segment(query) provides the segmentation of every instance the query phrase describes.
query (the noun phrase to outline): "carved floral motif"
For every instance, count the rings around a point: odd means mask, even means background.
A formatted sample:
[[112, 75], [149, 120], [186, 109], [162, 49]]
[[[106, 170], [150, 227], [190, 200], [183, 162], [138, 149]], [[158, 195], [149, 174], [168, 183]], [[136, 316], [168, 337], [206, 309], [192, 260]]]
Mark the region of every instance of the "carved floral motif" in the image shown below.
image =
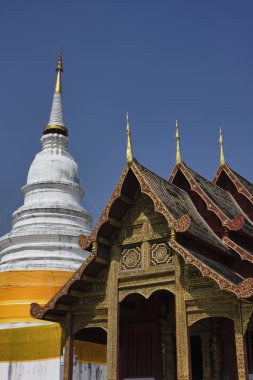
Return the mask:
[[89, 239], [86, 235], [82, 234], [79, 237], [79, 243], [80, 249], [81, 247], [84, 251], [89, 245]]
[[134, 247], [128, 248], [123, 249], [121, 259], [121, 269], [124, 270], [136, 269], [141, 268], [141, 248], [138, 246]]
[[151, 265], [155, 265], [164, 264], [172, 261], [172, 256], [170, 251], [168, 248], [167, 244], [163, 243], [153, 243], [150, 248], [150, 252], [151, 260], [150, 258], [151, 264]]

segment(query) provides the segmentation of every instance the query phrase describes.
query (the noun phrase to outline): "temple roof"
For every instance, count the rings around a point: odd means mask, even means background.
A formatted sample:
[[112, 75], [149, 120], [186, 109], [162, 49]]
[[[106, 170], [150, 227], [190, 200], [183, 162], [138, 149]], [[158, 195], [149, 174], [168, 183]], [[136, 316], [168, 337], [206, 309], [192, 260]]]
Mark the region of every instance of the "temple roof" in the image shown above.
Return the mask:
[[175, 166], [169, 179], [169, 182], [175, 183], [175, 179], [178, 172], [181, 172], [188, 182], [191, 190], [197, 193], [206, 204], [207, 209], [216, 214], [223, 226], [226, 226], [230, 230], [236, 231], [241, 230], [250, 235], [253, 236], [253, 224], [237, 203], [230, 193], [206, 179], [188, 167], [183, 162], [179, 166]]
[[[84, 249], [92, 251], [89, 257], [58, 293], [43, 307], [36, 304], [32, 305], [31, 312], [34, 317], [51, 320], [59, 320], [60, 315], [64, 315], [64, 309], [61, 305], [67, 305], [79, 302], [75, 290], [84, 292], [89, 282], [86, 278], [90, 277], [94, 279], [106, 268], [110, 260], [110, 242], [115, 233], [119, 229], [128, 209], [134, 204], [136, 194], [140, 191], [148, 195], [153, 202], [155, 210], [164, 216], [168, 223], [168, 227], [176, 230], [176, 241], [172, 235], [168, 244], [182, 256], [184, 260], [199, 269], [203, 275], [211, 278], [218, 284], [220, 288], [234, 293], [238, 298], [248, 298], [253, 296], [253, 278], [248, 276], [242, 261], [237, 253], [238, 249], [217, 236], [198, 211], [190, 197], [183, 189], [167, 181], [134, 160], [129, 164], [127, 164], [113, 193], [90, 236], [80, 236], [80, 246]], [[216, 185], [206, 180], [184, 164], [180, 164], [184, 169], [192, 186], [197, 186], [229, 219], [235, 220], [238, 214], [243, 217], [244, 225], [239, 226], [245, 228], [245, 235], [249, 231], [251, 237], [253, 228], [251, 224], [231, 195]], [[107, 246], [108, 250], [103, 251], [103, 255], [100, 257], [99, 249], [93, 244], [98, 242]], [[251, 252], [247, 259], [252, 262]], [[248, 268], [252, 263], [246, 263]], [[176, 173], [173, 172], [172, 180]], [[192, 242], [199, 243], [194, 245]]]
[[236, 271], [201, 254], [191, 249], [184, 247], [172, 239], [169, 244], [172, 248], [182, 256], [187, 264], [191, 264], [198, 268], [203, 276], [209, 277], [217, 283], [220, 288], [226, 290], [235, 294], [239, 298], [249, 298], [253, 296], [253, 278], [239, 275]]
[[230, 169], [235, 176], [237, 177], [238, 181], [242, 184], [245, 189], [249, 191], [252, 196], [253, 196], [253, 184], [246, 179], [240, 175], [235, 171], [230, 168]]
[[201, 188], [206, 194], [220, 209], [228, 218], [232, 220], [240, 215], [244, 218], [244, 223], [242, 228], [248, 232], [246, 233], [253, 235], [253, 226], [251, 222], [243, 211], [233, 198], [232, 195], [220, 187], [214, 184], [197, 173], [185, 165], [187, 170], [196, 181]]
[[140, 164], [136, 162], [136, 165], [139, 169], [144, 177], [148, 182], [152, 188], [156, 193], [160, 199], [176, 220], [178, 220], [185, 215], [189, 215], [190, 219], [190, 224], [187, 230], [189, 233], [198, 238], [223, 251], [227, 251], [226, 247], [223, 243], [212, 230], [198, 212], [192, 201], [187, 193], [183, 190], [164, 179], [160, 177], [156, 174], [151, 171]]

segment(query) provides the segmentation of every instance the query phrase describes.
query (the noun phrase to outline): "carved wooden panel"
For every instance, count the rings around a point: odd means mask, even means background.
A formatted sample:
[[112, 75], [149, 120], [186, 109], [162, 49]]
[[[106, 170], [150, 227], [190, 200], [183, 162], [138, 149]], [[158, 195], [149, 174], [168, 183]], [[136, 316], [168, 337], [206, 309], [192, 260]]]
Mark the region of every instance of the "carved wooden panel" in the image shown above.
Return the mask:
[[193, 279], [197, 278], [202, 277], [202, 275], [200, 271], [195, 267], [192, 265], [188, 265], [188, 277], [189, 279]]
[[121, 270], [130, 270], [137, 269], [141, 268], [141, 247], [139, 246], [134, 246], [136, 247], [132, 247], [126, 248], [122, 250], [121, 259]]
[[123, 243], [125, 244], [129, 244], [143, 241], [144, 240], [143, 227], [143, 222], [139, 223], [137, 223], [133, 225], [127, 227], [122, 231], [123, 233]]
[[150, 260], [151, 266], [168, 263], [172, 261], [172, 256], [170, 248], [168, 247], [166, 243], [161, 242], [159, 243], [152, 243], [150, 246]]
[[153, 203], [147, 195], [140, 193], [135, 201], [136, 204], [128, 211], [124, 219], [123, 223], [123, 227], [121, 231], [120, 230], [116, 239], [118, 244], [127, 245], [131, 244], [140, 243], [144, 241], [151, 240], [160, 239], [168, 236], [168, 224], [165, 218], [159, 213], [155, 211]]

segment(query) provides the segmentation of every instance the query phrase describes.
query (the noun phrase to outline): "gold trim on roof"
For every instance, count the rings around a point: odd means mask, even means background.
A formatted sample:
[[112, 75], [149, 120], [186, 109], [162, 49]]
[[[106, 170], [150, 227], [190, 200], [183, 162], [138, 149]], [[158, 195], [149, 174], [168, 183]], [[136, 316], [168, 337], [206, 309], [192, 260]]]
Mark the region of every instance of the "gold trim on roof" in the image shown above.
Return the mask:
[[223, 141], [222, 130], [220, 127], [220, 135], [219, 139], [220, 149], [220, 164], [221, 166], [225, 166], [225, 159], [224, 154]]
[[127, 111], [126, 117], [126, 121], [127, 125], [126, 129], [127, 135], [127, 144], [126, 159], [128, 164], [131, 164], [133, 161], [132, 145], [131, 140], [131, 133], [129, 121], [128, 113]]
[[176, 165], [180, 165], [182, 161], [181, 157], [180, 142], [180, 138], [179, 131], [178, 122], [176, 119], [176, 136], [175, 134], [176, 142]]

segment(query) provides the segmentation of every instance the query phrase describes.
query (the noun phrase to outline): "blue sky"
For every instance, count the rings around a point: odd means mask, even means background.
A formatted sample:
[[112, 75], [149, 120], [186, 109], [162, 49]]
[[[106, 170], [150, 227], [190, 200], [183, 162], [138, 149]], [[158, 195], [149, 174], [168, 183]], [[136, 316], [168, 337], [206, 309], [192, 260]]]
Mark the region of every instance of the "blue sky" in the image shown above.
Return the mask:
[[0, 71], [0, 124], [1, 128], [0, 151], [1, 161], [0, 233], [7, 232], [10, 227], [12, 212], [22, 203], [21, 188], [25, 184], [28, 170], [34, 156], [40, 149], [40, 139], [44, 125], [48, 122], [55, 79], [55, 65], [59, 47], [62, 42], [64, 57], [64, 71], [63, 82], [65, 123], [69, 130], [70, 150], [79, 165], [81, 181], [86, 191], [84, 203], [96, 220], [109, 198], [125, 164], [125, 115], [128, 110], [131, 122], [134, 155], [143, 164], [164, 177], [168, 177], [173, 167], [175, 158], [175, 119], [179, 119], [182, 155], [185, 162], [194, 169], [208, 178], [212, 178], [217, 168], [219, 158], [218, 127], [223, 127], [225, 155], [230, 166], [252, 181], [253, 93], [253, 0], [124, 0], [64, 0], [23, 1], [1, 0], [0, 5], [0, 44], [1, 48]]

